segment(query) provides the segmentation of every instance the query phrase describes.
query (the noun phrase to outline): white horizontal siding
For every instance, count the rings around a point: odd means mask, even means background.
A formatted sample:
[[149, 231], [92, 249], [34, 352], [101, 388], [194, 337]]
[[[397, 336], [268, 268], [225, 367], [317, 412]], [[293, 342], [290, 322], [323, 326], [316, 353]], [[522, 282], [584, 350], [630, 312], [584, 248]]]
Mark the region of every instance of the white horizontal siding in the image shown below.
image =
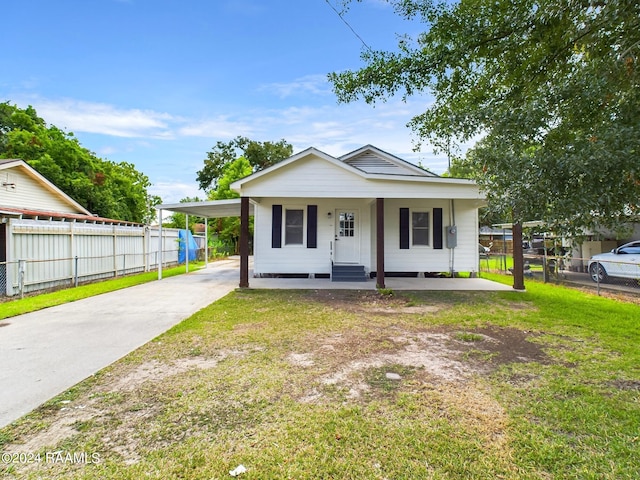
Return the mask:
[[[433, 249], [433, 208], [443, 208], [443, 228], [451, 224], [450, 218], [451, 210], [449, 201], [435, 200], [409, 200], [385, 200], [385, 271], [390, 272], [447, 272], [451, 269], [452, 251], [446, 247], [446, 234], [443, 238], [443, 249]], [[478, 271], [477, 228], [477, 210], [472, 201], [455, 201], [454, 205], [455, 215], [455, 222], [458, 231], [457, 238], [457, 246], [453, 252], [453, 271], [468, 272], [474, 272]], [[416, 246], [410, 245], [408, 249], [400, 249], [400, 239], [399, 208], [408, 208], [412, 211], [423, 211], [430, 212], [430, 246]], [[375, 238], [372, 245], [372, 265], [375, 265]]]
[[334, 198], [439, 198], [443, 199], [454, 198], [481, 199], [478, 187], [472, 183], [461, 183], [440, 178], [426, 177], [413, 177], [401, 179], [369, 179], [315, 156], [310, 156], [278, 169], [272, 174], [264, 175], [242, 186], [242, 195], [257, 198], [265, 197]]
[[80, 213], [58, 196], [43, 188], [41, 184], [34, 179], [17, 168], [6, 169], [0, 172], [0, 184], [5, 182], [15, 184], [15, 187], [0, 187], [0, 205], [8, 207], [70, 213]]
[[[254, 244], [254, 274], [281, 273], [330, 273], [332, 250], [335, 246], [335, 210], [341, 208], [357, 210], [359, 222], [359, 243], [360, 255], [358, 263], [364, 265], [367, 271], [376, 271], [375, 204], [370, 201], [344, 198], [323, 200], [313, 199], [302, 201], [284, 197], [262, 202], [256, 206]], [[454, 201], [455, 223], [458, 229], [457, 246], [453, 251], [445, 247], [437, 250], [433, 248], [433, 208], [443, 208], [443, 228], [450, 224], [450, 201], [423, 199], [385, 200], [385, 271], [390, 272], [449, 272], [453, 260], [453, 271], [468, 272], [478, 272], [477, 231], [477, 210], [472, 201]], [[274, 204], [283, 205], [283, 211], [289, 208], [305, 208], [309, 204], [318, 205], [318, 247], [314, 249], [306, 248], [306, 243], [301, 246], [288, 246], [283, 244], [281, 248], [271, 248], [272, 208]], [[414, 211], [430, 211], [430, 246], [410, 246], [407, 250], [399, 248], [399, 208], [408, 208]]]
[[[350, 209], [358, 212], [359, 230], [359, 248], [360, 252], [359, 263], [368, 268], [371, 256], [370, 223], [370, 202], [362, 200], [346, 199], [325, 199], [295, 200], [287, 198], [276, 198], [261, 202], [255, 207], [254, 228], [254, 274], [281, 273], [303, 273], [314, 274], [318, 273], [327, 274], [331, 272], [332, 250], [335, 244], [335, 209]], [[282, 205], [283, 211], [289, 208], [303, 208], [305, 212], [305, 229], [303, 245], [287, 245], [283, 243], [281, 248], [271, 248], [272, 216], [272, 205]], [[318, 205], [317, 226], [317, 248], [306, 248], [306, 226], [307, 216], [306, 209], [307, 205]]]

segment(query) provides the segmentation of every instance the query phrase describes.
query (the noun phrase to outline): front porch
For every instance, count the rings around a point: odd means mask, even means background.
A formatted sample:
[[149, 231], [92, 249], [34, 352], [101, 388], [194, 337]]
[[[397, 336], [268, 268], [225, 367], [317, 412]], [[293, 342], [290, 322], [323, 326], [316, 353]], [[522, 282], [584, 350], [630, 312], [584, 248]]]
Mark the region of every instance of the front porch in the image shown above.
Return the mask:
[[[511, 286], [480, 278], [433, 278], [401, 277], [385, 276], [385, 288], [398, 291], [513, 291]], [[278, 277], [264, 278], [254, 277], [253, 268], [253, 257], [249, 256], [249, 265], [250, 289], [292, 289], [315, 290], [377, 290], [376, 278], [368, 278], [364, 281], [352, 282], [336, 282], [329, 278], [292, 278]], [[235, 256], [230, 258], [235, 260], [237, 267], [240, 267], [240, 256]]]
[[[513, 291], [511, 286], [506, 285], [480, 278], [418, 278], [392, 277], [386, 276], [385, 289], [400, 291]], [[319, 290], [323, 289], [332, 290], [376, 290], [376, 278], [368, 279], [363, 282], [332, 282], [331, 279], [303, 278], [251, 278], [250, 289], [300, 289]]]

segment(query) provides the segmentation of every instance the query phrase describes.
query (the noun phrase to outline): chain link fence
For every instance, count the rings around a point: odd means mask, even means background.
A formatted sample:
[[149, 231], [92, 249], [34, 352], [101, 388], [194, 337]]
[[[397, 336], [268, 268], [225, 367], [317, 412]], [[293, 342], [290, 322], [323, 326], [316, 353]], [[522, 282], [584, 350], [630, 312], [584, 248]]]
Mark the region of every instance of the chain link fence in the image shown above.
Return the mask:
[[[532, 279], [547, 283], [552, 283], [594, 290], [599, 294], [603, 292], [618, 292], [640, 298], [640, 258], [629, 258], [629, 260], [592, 260], [588, 258], [571, 257], [567, 255], [559, 256], [525, 255], [524, 262], [524, 271], [525, 279]], [[509, 254], [497, 254], [491, 253], [487, 255], [481, 255], [480, 264], [480, 272], [487, 272], [507, 274], [512, 274], [513, 266], [513, 257]]]
[[[133, 253], [99, 256], [72, 257], [49, 259], [39, 259], [35, 260], [25, 259], [9, 262], [0, 262], [0, 296], [5, 296], [9, 291], [13, 295], [18, 295], [22, 297], [25, 293], [42, 291], [79, 285], [84, 283], [148, 271], [157, 271], [158, 265], [159, 251], [143, 254]], [[174, 266], [178, 264], [178, 250], [163, 250], [163, 268]], [[204, 260], [205, 253], [203, 249], [197, 249], [196, 259]]]

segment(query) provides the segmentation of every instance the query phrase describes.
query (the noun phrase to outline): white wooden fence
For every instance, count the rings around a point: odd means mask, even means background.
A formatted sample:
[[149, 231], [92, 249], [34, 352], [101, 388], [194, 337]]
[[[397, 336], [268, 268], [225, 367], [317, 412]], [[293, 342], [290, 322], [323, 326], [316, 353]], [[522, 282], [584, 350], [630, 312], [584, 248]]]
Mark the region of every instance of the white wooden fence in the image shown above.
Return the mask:
[[[12, 296], [20, 293], [42, 290], [64, 285], [70, 285], [137, 272], [156, 270], [158, 266], [159, 236], [158, 227], [99, 224], [63, 221], [49, 221], [11, 218], [6, 225], [6, 260], [0, 263], [0, 295]], [[163, 265], [177, 264], [178, 259], [178, 229], [162, 228]]]

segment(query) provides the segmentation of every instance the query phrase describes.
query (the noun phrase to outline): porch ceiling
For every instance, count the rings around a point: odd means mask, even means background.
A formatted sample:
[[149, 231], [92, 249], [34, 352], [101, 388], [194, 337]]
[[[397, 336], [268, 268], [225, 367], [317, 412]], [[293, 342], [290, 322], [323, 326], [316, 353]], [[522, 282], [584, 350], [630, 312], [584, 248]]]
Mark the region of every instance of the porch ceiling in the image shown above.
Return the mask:
[[[211, 218], [236, 217], [240, 217], [241, 199], [237, 198], [235, 199], [221, 200], [194, 202], [179, 203], [173, 204], [163, 204], [156, 207], [157, 210], [168, 210], [173, 212], [177, 212], [200, 217]], [[252, 202], [249, 202], [249, 214], [254, 215], [254, 206]]]

